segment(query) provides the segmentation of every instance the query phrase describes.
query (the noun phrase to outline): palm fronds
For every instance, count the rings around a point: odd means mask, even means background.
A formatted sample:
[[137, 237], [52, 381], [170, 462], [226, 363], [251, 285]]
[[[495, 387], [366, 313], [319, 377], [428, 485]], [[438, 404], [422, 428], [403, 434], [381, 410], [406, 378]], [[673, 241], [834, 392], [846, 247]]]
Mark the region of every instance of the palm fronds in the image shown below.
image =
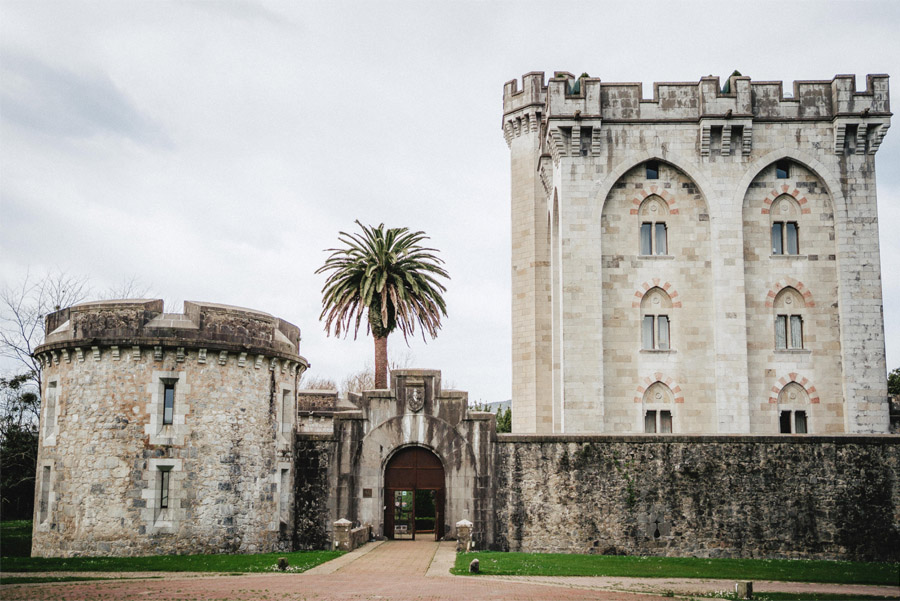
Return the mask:
[[329, 273], [323, 291], [323, 310], [319, 318], [324, 320], [326, 332], [339, 336], [345, 336], [352, 330], [356, 338], [363, 318], [367, 317], [367, 330], [377, 337], [384, 337], [399, 327], [405, 338], [414, 333], [417, 325], [421, 327], [423, 340], [426, 332], [434, 339], [441, 326], [441, 318], [446, 316], [446, 305], [442, 295], [447, 290], [440, 279], [449, 277], [435, 249], [419, 245], [428, 237], [422, 231], [412, 232], [405, 228], [385, 229], [383, 223], [376, 227], [366, 226], [357, 221], [362, 233], [339, 232], [339, 239], [344, 247], [327, 249], [331, 253], [323, 265], [315, 273]]

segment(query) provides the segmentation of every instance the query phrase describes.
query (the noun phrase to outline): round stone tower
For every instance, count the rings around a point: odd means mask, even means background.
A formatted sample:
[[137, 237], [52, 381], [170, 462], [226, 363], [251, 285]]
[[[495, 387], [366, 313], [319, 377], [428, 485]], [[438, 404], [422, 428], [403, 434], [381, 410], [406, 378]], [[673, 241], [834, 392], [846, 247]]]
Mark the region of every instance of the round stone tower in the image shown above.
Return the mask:
[[298, 353], [300, 334], [298, 327], [263, 312], [215, 304], [184, 302], [184, 314], [163, 313], [163, 300], [122, 300], [80, 304], [46, 316], [46, 341], [34, 352], [42, 364], [42, 407], [32, 551], [33, 556], [126, 555], [275, 551], [289, 549], [292, 528], [293, 448], [297, 382], [308, 364]]

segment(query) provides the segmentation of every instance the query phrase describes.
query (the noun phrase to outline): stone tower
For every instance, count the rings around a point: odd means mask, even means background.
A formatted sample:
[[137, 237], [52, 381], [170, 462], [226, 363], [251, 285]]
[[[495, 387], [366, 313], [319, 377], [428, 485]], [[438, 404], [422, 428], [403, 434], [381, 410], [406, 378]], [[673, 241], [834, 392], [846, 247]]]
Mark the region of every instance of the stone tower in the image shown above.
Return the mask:
[[697, 83], [655, 83], [652, 98], [644, 98], [640, 84], [614, 83], [559, 72], [545, 84], [543, 73], [530, 73], [504, 86], [503, 131], [511, 152], [512, 210], [513, 428], [515, 432], [570, 432], [795, 433], [884, 432], [888, 427], [874, 157], [890, 124], [888, 75], [869, 75], [864, 92], [856, 90], [854, 76], [839, 75], [830, 81], [798, 81], [786, 95], [780, 82], [752, 82], [748, 77], [703, 78]]
[[523, 89], [519, 94], [504, 93], [504, 133], [511, 152], [512, 210], [512, 343], [514, 431], [529, 432], [550, 432], [557, 418], [548, 402], [551, 394], [552, 355], [549, 239], [547, 196], [540, 179], [539, 171], [542, 143], [542, 117], [545, 93], [542, 73], [530, 73], [524, 76]]
[[298, 353], [300, 330], [295, 326], [262, 312], [216, 304], [185, 302], [184, 314], [163, 313], [163, 300], [127, 300], [80, 304], [46, 316], [46, 341], [35, 351], [42, 364], [42, 411], [38, 458], [32, 554], [36, 556], [129, 555], [242, 552], [246, 553], [290, 550], [293, 526], [294, 432], [297, 381], [309, 364]]

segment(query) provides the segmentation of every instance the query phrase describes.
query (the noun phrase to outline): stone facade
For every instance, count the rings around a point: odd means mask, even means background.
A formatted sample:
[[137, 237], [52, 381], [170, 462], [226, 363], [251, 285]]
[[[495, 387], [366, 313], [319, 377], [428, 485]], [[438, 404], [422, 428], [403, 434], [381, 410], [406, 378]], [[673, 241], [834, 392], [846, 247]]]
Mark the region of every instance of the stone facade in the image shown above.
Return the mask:
[[353, 398], [357, 408], [333, 414], [333, 433], [297, 433], [297, 453], [308, 469], [298, 470], [297, 506], [309, 508], [310, 519], [298, 516], [297, 542], [301, 548], [312, 548], [333, 537], [332, 524], [339, 519], [348, 519], [356, 526], [370, 523], [376, 536], [390, 535], [385, 529], [386, 488], [385, 471], [392, 458], [401, 450], [416, 447], [429, 450], [439, 459], [443, 469], [444, 512], [439, 518], [444, 535], [454, 537], [456, 521], [469, 518], [481, 533], [492, 531], [490, 443], [495, 434], [495, 416], [469, 410], [466, 392], [441, 389], [440, 371], [405, 369], [391, 372], [391, 389], [367, 391]]
[[211, 552], [262, 552], [292, 548], [295, 397], [298, 379], [308, 364], [298, 353], [299, 328], [265, 313], [219, 305], [185, 302], [185, 314], [165, 314], [161, 300], [145, 301], [111, 301], [74, 306], [47, 316], [47, 341], [35, 351], [43, 366], [43, 412], [39, 451], [32, 553], [36, 556], [123, 555]]
[[890, 124], [888, 76], [868, 75], [865, 91], [857, 93], [853, 76], [837, 76], [831, 81], [795, 81], [793, 95], [784, 95], [781, 83], [730, 77], [724, 93], [717, 78], [702, 78], [699, 83], [657, 83], [651, 100], [643, 98], [640, 84], [608, 83], [559, 72], [545, 84], [543, 73], [530, 73], [505, 85], [503, 130], [511, 151], [512, 207], [513, 432], [562, 433], [673, 431], [677, 433], [779, 433], [786, 417], [792, 431], [816, 433], [888, 432], [888, 420], [875, 187], [874, 156]]

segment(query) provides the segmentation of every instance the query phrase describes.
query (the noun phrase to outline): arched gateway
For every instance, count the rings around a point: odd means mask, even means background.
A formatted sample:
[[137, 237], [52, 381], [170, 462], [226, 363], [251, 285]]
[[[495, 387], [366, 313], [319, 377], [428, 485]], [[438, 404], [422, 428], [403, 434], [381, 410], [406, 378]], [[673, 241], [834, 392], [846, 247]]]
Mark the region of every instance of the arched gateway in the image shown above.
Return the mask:
[[406, 369], [391, 372], [391, 389], [367, 391], [350, 399], [356, 409], [334, 413], [334, 434], [321, 437], [321, 443], [335, 445], [329, 464], [327, 490], [335, 491], [328, 507], [328, 523], [340, 519], [350, 520], [354, 527], [371, 525], [374, 536], [409, 538], [416, 536], [456, 537], [455, 523], [467, 519], [483, 537], [490, 537], [492, 516], [489, 511], [491, 454], [495, 431], [493, 415], [469, 410], [466, 392], [441, 389], [440, 371]]
[[420, 446], [403, 447], [389, 459], [384, 471], [384, 495], [385, 501], [384, 524], [384, 534], [391, 539], [409, 538], [414, 540], [417, 534], [433, 536], [435, 540], [440, 540], [444, 533], [445, 474], [442, 462], [432, 451]]

